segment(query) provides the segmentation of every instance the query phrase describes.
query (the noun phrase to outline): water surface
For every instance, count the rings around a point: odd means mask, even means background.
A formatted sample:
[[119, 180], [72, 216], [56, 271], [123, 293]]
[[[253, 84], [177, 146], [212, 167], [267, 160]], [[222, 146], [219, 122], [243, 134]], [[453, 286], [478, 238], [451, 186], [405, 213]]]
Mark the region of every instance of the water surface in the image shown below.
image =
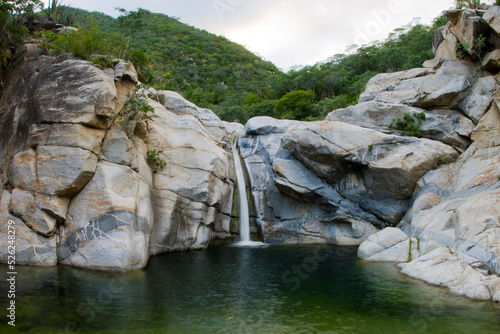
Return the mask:
[[[51, 268], [18, 267], [16, 304], [17, 308], [16, 328], [8, 327], [5, 319], [0, 325], [0, 333], [139, 333], [143, 334], [164, 333], [443, 333], [500, 333], [500, 305], [489, 302], [476, 302], [449, 294], [446, 289], [428, 285], [400, 274], [393, 264], [369, 263], [356, 259], [356, 249], [320, 246], [271, 246], [264, 248], [241, 248], [222, 245], [207, 250], [168, 254], [151, 258], [148, 267], [144, 270], [121, 275], [80, 270], [62, 266]], [[8, 305], [6, 280], [0, 282], [0, 304], [4, 310]], [[0, 266], [2, 272], [7, 273], [7, 266]]]

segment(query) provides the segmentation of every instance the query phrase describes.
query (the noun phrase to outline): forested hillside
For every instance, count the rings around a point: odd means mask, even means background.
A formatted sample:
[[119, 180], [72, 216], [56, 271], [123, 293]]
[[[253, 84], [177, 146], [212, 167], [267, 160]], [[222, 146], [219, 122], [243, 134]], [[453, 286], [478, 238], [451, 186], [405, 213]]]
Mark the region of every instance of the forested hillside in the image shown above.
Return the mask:
[[[47, 54], [72, 52], [79, 57], [90, 60], [102, 66], [107, 66], [111, 59], [119, 57], [133, 61], [138, 69], [141, 81], [158, 89], [171, 90], [181, 93], [184, 97], [200, 106], [214, 110], [221, 118], [229, 121], [238, 120], [244, 123], [253, 116], [269, 115], [278, 118], [309, 120], [321, 119], [330, 111], [356, 103], [368, 80], [378, 73], [404, 70], [420, 66], [423, 61], [432, 58], [432, 31], [447, 21], [442, 18], [437, 19], [432, 27], [415, 23], [395, 30], [386, 40], [357, 48], [349, 54], [338, 54], [325, 61], [311, 66], [299, 67], [284, 73], [273, 64], [260, 58], [241, 46], [224, 38], [182, 23], [175, 18], [141, 9], [131, 12], [121, 11], [121, 15], [116, 19], [105, 14], [66, 7], [61, 7], [49, 14], [57, 21], [78, 27], [79, 31], [60, 34], [49, 32], [38, 32], [36, 37]], [[96, 58], [95, 54], [106, 56]]]

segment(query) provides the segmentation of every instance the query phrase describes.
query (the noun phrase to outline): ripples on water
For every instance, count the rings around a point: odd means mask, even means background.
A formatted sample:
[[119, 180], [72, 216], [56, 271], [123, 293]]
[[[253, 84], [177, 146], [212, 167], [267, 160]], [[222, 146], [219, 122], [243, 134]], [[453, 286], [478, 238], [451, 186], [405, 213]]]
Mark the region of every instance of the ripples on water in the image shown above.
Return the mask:
[[[356, 259], [356, 249], [320, 246], [298, 246], [240, 247], [218, 246], [204, 251], [173, 253], [151, 258], [148, 267], [144, 270], [121, 275], [80, 270], [61, 266], [53, 268], [18, 268], [17, 320], [15, 329], [7, 325], [5, 320], [0, 325], [0, 333], [78, 333], [139, 333], [143, 334], [164, 333], [434, 333], [500, 333], [500, 305], [489, 302], [475, 302], [448, 294], [446, 289], [433, 287], [401, 275], [393, 264], [367, 263]], [[3, 280], [0, 284], [0, 305], [7, 305], [7, 284]], [[2, 271], [7, 272], [7, 267], [1, 266]]]

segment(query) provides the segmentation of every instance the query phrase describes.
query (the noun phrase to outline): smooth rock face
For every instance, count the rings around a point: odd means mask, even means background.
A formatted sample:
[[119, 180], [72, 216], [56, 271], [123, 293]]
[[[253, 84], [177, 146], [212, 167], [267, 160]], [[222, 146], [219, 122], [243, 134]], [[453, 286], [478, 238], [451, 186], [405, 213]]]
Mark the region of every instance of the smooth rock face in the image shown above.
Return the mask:
[[104, 139], [102, 151], [103, 156], [109, 161], [118, 164], [124, 165], [131, 166], [133, 157], [133, 146], [132, 142], [124, 130], [118, 125], [113, 125], [110, 129], [106, 134], [106, 136]]
[[[115, 87], [113, 79], [109, 77], [90, 63], [76, 60], [67, 60], [61, 63], [57, 63], [52, 66], [44, 73], [40, 73], [37, 85], [40, 90], [33, 92], [38, 100], [37, 108], [40, 112], [40, 121], [47, 123], [79, 123], [104, 128], [105, 124], [105, 118], [114, 115], [117, 100]], [[72, 78], [68, 82], [67, 78]]]
[[500, 50], [497, 49], [490, 52], [485, 55], [482, 61], [482, 65], [485, 70], [489, 71], [498, 72], [500, 69]]
[[440, 28], [436, 29], [434, 33], [433, 46], [434, 53], [436, 58], [453, 59], [458, 59], [457, 54], [456, 47], [458, 40], [455, 36], [450, 30], [451, 25], [449, 22], [447, 25]]
[[492, 76], [487, 76], [489, 77], [480, 78], [476, 81], [470, 92], [468, 93], [466, 98], [460, 102], [459, 107], [462, 111], [474, 121], [477, 122], [480, 120], [489, 109], [493, 101], [493, 95], [500, 87], [500, 86], [496, 79]]
[[37, 182], [36, 191], [44, 194], [70, 198], [80, 191], [94, 175], [98, 159], [96, 155], [86, 150], [78, 148], [59, 146], [37, 146]]
[[491, 6], [482, 17], [485, 22], [498, 34], [500, 35], [500, 6]]
[[[90, 183], [76, 196], [72, 199], [68, 212], [68, 218], [61, 229], [61, 241], [57, 251], [60, 263], [92, 269], [125, 270], [145, 267], [148, 257], [148, 242], [153, 222], [153, 211], [151, 203], [149, 186], [146, 181], [128, 167], [100, 161], [95, 175]], [[107, 256], [112, 254], [116, 256]]]
[[185, 99], [178, 93], [170, 91], [155, 91], [153, 93], [163, 97], [165, 101], [163, 105], [167, 110], [179, 116], [188, 115], [195, 117], [202, 125], [213, 137], [213, 138], [221, 143], [229, 140], [228, 136], [232, 135], [227, 130], [225, 126], [218, 116], [210, 110], [198, 107]]
[[397, 224], [408, 208], [406, 201], [413, 192], [416, 181], [428, 171], [433, 169], [440, 156], [447, 161], [453, 161], [458, 155], [455, 150], [441, 143], [424, 139], [408, 138], [387, 135], [371, 130], [339, 122], [319, 122], [299, 125], [287, 132], [282, 140], [282, 146], [307, 168], [315, 172], [320, 178], [324, 179], [329, 183], [344, 197], [355, 203], [365, 210], [390, 224]]
[[40, 146], [63, 146], [79, 148], [87, 150], [97, 155], [101, 154], [100, 153], [102, 141], [106, 131], [84, 126], [80, 124], [33, 124], [29, 131], [28, 145], [33, 148]]
[[212, 236], [211, 230], [218, 235], [229, 232], [234, 181], [234, 170], [232, 158], [223, 148], [219, 147], [216, 138], [192, 115], [177, 116], [158, 104], [152, 104], [155, 108], [155, 115], [153, 121], [149, 123], [149, 132], [147, 144], [150, 150], [157, 150], [166, 162], [166, 167], [158, 171], [154, 176], [155, 212], [155, 221], [150, 246], [150, 253], [157, 254], [165, 252], [201, 248], [208, 246]]
[[439, 64], [439, 69], [431, 68], [423, 68], [387, 74], [378, 74], [368, 82], [365, 92], [360, 95], [359, 103], [371, 101], [394, 104], [402, 104], [425, 108], [447, 108], [452, 109], [457, 106], [461, 98], [461, 94], [470, 87], [470, 81], [474, 82], [478, 71], [470, 62], [455, 60], [446, 60]]

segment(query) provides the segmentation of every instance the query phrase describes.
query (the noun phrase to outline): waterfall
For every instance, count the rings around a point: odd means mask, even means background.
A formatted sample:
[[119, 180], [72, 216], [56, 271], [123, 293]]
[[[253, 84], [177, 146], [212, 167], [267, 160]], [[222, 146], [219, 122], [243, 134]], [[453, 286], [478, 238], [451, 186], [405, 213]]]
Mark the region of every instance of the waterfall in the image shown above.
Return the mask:
[[249, 212], [248, 202], [247, 200], [245, 179], [242, 166], [241, 161], [237, 147], [239, 140], [239, 135], [233, 134], [231, 138], [231, 144], [235, 168], [237, 184], [238, 194], [239, 212], [240, 234], [240, 242], [250, 242]]
[[239, 246], [261, 246], [266, 244], [259, 242], [254, 242], [250, 241], [250, 228], [249, 209], [247, 197], [246, 188], [245, 177], [240, 157], [238, 150], [238, 147], [240, 136], [239, 134], [233, 134], [231, 137], [231, 146], [232, 150], [235, 169], [238, 193], [239, 213], [240, 237], [240, 241], [234, 245]]

